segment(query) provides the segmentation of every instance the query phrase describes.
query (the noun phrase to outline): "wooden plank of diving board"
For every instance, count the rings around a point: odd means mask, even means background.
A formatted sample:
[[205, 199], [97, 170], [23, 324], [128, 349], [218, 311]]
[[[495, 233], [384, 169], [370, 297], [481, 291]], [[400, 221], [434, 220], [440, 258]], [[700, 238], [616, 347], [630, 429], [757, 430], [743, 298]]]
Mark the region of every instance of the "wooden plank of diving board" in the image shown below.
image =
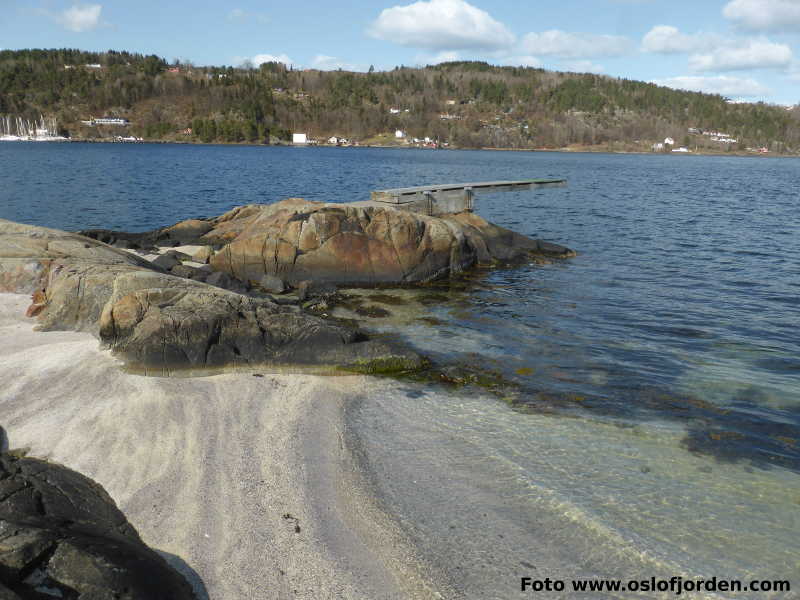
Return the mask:
[[510, 181], [497, 181], [453, 184], [441, 184], [372, 191], [372, 199], [377, 200], [387, 200], [391, 198], [398, 198], [404, 196], [412, 196], [422, 193], [450, 192], [460, 190], [470, 189], [475, 192], [491, 192], [512, 191], [518, 189], [529, 189], [533, 187], [558, 187], [566, 185], [566, 179], [531, 179], [533, 180]]

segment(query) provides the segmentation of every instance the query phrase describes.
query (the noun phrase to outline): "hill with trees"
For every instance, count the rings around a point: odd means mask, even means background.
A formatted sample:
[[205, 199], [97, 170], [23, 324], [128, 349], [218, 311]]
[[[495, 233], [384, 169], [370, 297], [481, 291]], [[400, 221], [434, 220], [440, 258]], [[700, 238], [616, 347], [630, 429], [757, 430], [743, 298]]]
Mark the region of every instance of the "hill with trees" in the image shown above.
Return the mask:
[[[256, 67], [200, 67], [187, 63], [169, 63], [160, 57], [113, 51], [98, 53], [69, 49], [0, 51], [0, 117], [9, 115], [22, 118], [56, 117], [62, 134], [85, 139], [110, 137], [122, 134], [167, 141], [273, 143], [290, 139], [292, 132], [305, 132], [311, 138], [326, 140], [333, 135], [362, 143], [396, 142], [394, 132], [400, 129], [409, 139], [426, 137], [454, 147], [549, 148], [575, 147], [642, 151], [670, 136], [679, 145], [707, 150], [730, 151], [764, 147], [779, 153], [800, 153], [800, 107], [788, 108], [761, 103], [733, 103], [719, 95], [675, 90], [648, 83], [592, 74], [554, 72], [533, 68], [493, 66], [482, 62], [452, 62], [419, 68], [398, 67], [390, 71], [366, 73], [291, 69], [280, 63], [266, 63]], [[129, 119], [128, 127], [89, 125], [81, 122], [107, 116]], [[737, 142], [712, 140], [708, 132], [722, 132]]]

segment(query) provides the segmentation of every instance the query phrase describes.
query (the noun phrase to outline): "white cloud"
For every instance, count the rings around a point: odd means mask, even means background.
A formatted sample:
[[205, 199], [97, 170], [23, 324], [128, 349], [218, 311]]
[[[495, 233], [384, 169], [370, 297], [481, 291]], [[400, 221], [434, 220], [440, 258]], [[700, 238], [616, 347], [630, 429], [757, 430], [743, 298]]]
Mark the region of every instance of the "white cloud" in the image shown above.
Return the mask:
[[700, 72], [776, 68], [784, 68], [789, 66], [793, 59], [792, 49], [786, 44], [773, 43], [766, 39], [727, 38], [713, 33], [704, 33], [686, 34], [671, 26], [659, 25], [652, 28], [643, 38], [641, 47], [643, 51], [665, 54], [684, 53], [692, 53], [689, 59], [689, 65], [692, 70]]
[[260, 23], [266, 23], [270, 20], [266, 15], [254, 12], [250, 12], [240, 8], [234, 8], [227, 14], [227, 20], [240, 23], [244, 23], [248, 21], [256, 21]]
[[415, 64], [420, 65], [432, 65], [447, 62], [457, 61], [463, 59], [458, 51], [450, 51], [446, 50], [433, 54], [420, 54], [415, 57]]
[[651, 80], [651, 83], [676, 89], [696, 91], [735, 97], [763, 97], [771, 95], [771, 90], [751, 78], [741, 78], [726, 76], [705, 77], [701, 76], [684, 76], [671, 78]]
[[312, 60], [311, 66], [316, 69], [323, 70], [336, 70], [341, 69], [347, 71], [362, 71], [366, 69], [353, 64], [345, 62], [336, 57], [321, 54], [317, 54]]
[[522, 45], [525, 50], [535, 55], [552, 56], [572, 59], [605, 56], [620, 56], [630, 53], [632, 49], [632, 44], [628, 38], [619, 36], [564, 32], [560, 30], [550, 30], [540, 33], [530, 32], [524, 37]]
[[698, 52], [710, 50], [725, 42], [722, 38], [715, 34], [704, 33], [688, 34], [681, 33], [677, 28], [667, 25], [656, 25], [644, 37], [642, 41], [642, 48], [645, 52], [660, 53], [664, 54]]
[[760, 31], [800, 31], [800, 2], [796, 0], [732, 0], [723, 8], [723, 16], [744, 29]]
[[100, 18], [102, 9], [102, 5], [96, 4], [77, 4], [59, 13], [52, 15], [58, 23], [67, 29], [74, 32], [84, 32], [97, 28], [101, 23]]
[[577, 60], [575, 61], [568, 61], [562, 64], [563, 69], [570, 72], [581, 73], [588, 73], [599, 74], [604, 72], [605, 68], [601, 65], [592, 62], [588, 60]]
[[797, 83], [800, 83], [800, 59], [795, 59], [786, 71], [786, 80]]
[[510, 56], [502, 57], [498, 62], [498, 64], [509, 66], [517, 66], [538, 68], [542, 67], [542, 61], [537, 57], [529, 55], [520, 55], [516, 56]]
[[689, 67], [695, 71], [725, 71], [755, 69], [778, 68], [788, 67], [792, 63], [793, 57], [792, 50], [788, 45], [775, 43], [764, 40], [749, 40], [743, 46], [718, 48], [709, 53], [692, 55], [689, 59]]
[[247, 60], [253, 64], [253, 66], [257, 67], [264, 63], [271, 62], [275, 62], [282, 63], [288, 66], [294, 66], [296, 63], [289, 57], [285, 54], [276, 55], [268, 54], [258, 54]]
[[370, 36], [405, 46], [444, 50], [504, 48], [513, 44], [516, 38], [503, 24], [495, 20], [486, 12], [473, 6], [464, 0], [422, 0], [406, 6], [396, 6], [383, 10], [368, 30]]

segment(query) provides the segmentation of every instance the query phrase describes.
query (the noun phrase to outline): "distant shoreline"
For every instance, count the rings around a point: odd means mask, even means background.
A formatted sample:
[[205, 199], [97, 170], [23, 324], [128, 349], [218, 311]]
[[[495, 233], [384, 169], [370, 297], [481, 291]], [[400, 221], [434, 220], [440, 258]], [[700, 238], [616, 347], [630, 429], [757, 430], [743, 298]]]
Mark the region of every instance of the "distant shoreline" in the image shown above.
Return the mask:
[[[683, 156], [712, 156], [729, 157], [734, 156], [764, 158], [800, 158], [800, 154], [759, 153], [738, 151], [730, 152], [693, 151], [685, 152], [654, 152], [643, 150], [615, 150], [603, 147], [585, 146], [554, 148], [520, 148], [486, 147], [479, 148], [467, 147], [452, 147], [439, 148], [435, 150], [503, 151], [501, 152], [526, 152], [614, 154], [656, 155]], [[434, 150], [430, 148], [403, 145], [367, 144], [360, 145], [338, 146], [331, 144], [319, 144], [295, 145], [291, 143], [273, 144], [262, 144], [246, 142], [216, 142], [208, 143], [191, 141], [171, 140], [158, 140], [122, 141], [111, 139], [68, 138], [64, 140], [55, 140], [51, 143], [104, 144], [153, 144], [176, 145], [209, 146], [285, 147], [310, 148], [334, 148], [339, 147], [345, 149], [376, 148], [411, 150]]]

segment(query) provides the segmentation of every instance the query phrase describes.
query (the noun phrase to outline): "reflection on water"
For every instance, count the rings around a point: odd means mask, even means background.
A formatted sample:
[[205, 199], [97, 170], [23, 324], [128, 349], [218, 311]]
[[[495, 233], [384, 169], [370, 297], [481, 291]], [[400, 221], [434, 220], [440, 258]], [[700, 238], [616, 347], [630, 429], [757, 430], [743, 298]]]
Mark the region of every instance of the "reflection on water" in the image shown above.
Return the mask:
[[461, 567], [461, 584], [485, 591], [467, 597], [496, 598], [499, 585], [521, 575], [566, 575], [707, 574], [734, 578], [749, 575], [793, 576], [800, 572], [800, 336], [800, 247], [795, 182], [799, 161], [744, 158], [535, 153], [114, 145], [20, 145], [0, 147], [5, 182], [0, 192], [0, 217], [70, 229], [97, 227], [145, 230], [195, 216], [217, 215], [237, 205], [296, 196], [336, 202], [365, 199], [371, 189], [460, 181], [566, 177], [570, 187], [477, 198], [478, 213], [495, 223], [578, 250], [576, 259], [478, 273], [468, 279], [414, 290], [354, 290], [358, 303], [337, 308], [337, 316], [368, 319], [375, 330], [399, 335], [440, 362], [467, 362], [499, 371], [517, 385], [513, 411], [496, 399], [465, 388], [446, 394], [428, 387], [391, 397], [376, 389], [354, 414], [355, 429], [364, 442], [380, 488], [414, 537], [449, 569]]

